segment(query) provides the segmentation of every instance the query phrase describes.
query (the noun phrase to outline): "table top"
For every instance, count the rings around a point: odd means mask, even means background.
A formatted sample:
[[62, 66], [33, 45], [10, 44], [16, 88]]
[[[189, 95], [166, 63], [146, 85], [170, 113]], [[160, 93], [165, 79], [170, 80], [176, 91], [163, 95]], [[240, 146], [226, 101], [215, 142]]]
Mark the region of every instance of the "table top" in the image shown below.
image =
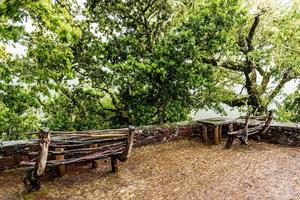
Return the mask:
[[207, 125], [211, 125], [216, 126], [221, 125], [225, 125], [233, 123], [237, 122], [236, 121], [236, 119], [232, 119], [224, 118], [218, 117], [220, 118], [210, 118], [202, 120], [197, 120], [198, 123], [201, 123]]

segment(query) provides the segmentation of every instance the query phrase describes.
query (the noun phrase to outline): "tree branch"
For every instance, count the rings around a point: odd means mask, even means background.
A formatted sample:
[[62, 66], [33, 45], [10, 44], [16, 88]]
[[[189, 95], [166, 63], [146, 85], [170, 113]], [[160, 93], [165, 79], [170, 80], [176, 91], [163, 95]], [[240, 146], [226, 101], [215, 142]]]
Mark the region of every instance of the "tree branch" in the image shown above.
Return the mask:
[[265, 91], [270, 81], [271, 75], [271, 73], [264, 73], [264, 75], [262, 75], [263, 77], [261, 85], [259, 88], [259, 94], [262, 95]]
[[232, 70], [236, 71], [243, 72], [245, 67], [240, 63], [236, 63], [232, 61], [227, 61], [222, 63], [218, 63], [218, 61], [216, 59], [212, 58], [202, 58], [202, 61], [207, 64], [210, 64], [217, 67], [221, 67]]
[[268, 103], [279, 93], [284, 86], [285, 84], [286, 83], [292, 79], [292, 77], [290, 76], [292, 72], [292, 68], [291, 67], [289, 68], [284, 72], [283, 77], [278, 84], [271, 93], [268, 98]]
[[252, 43], [255, 32], [256, 29], [260, 21], [260, 18], [261, 14], [257, 14], [259, 15], [255, 16], [254, 21], [248, 33], [248, 36], [246, 37], [247, 47], [247, 52], [249, 52], [253, 50], [254, 48]]
[[232, 107], [240, 107], [246, 105], [246, 104], [248, 100], [248, 99], [247, 97], [243, 97], [241, 98], [230, 100], [223, 100], [223, 104], [224, 103]]
[[262, 67], [258, 66], [256, 66], [256, 70], [258, 71], [261, 76], [263, 76], [263, 77], [267, 75], [265, 71], [264, 71]]
[[148, 4], [146, 6], [142, 11], [142, 15], [146, 13], [147, 11], [157, 0], [149, 0]]

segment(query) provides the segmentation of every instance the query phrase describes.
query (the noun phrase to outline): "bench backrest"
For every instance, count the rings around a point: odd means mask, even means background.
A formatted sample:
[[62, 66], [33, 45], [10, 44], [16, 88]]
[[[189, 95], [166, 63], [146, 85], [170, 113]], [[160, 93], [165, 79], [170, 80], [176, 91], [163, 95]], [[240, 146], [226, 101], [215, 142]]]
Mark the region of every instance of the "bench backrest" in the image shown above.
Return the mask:
[[[128, 129], [120, 129], [107, 131], [65, 132], [59, 132], [39, 131], [39, 148], [38, 152], [30, 152], [29, 154], [33, 159], [30, 161], [22, 162], [23, 165], [36, 165], [37, 170], [45, 171], [44, 166], [46, 161], [47, 166], [55, 166], [89, 161], [106, 158], [113, 156], [116, 156], [120, 160], [125, 162], [128, 158], [133, 145], [134, 129], [135, 128], [131, 127]], [[46, 140], [43, 138], [49, 138]]]

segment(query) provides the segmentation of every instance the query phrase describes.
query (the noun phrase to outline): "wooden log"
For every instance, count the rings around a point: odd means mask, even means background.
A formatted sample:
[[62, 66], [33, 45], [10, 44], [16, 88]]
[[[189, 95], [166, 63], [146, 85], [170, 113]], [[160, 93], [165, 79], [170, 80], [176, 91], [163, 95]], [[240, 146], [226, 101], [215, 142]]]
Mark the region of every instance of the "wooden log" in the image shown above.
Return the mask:
[[[255, 126], [257, 127], [248, 128], [248, 135], [252, 135], [260, 131], [263, 127], [264, 126]], [[240, 129], [240, 130], [232, 132], [229, 132], [228, 135], [240, 135], [244, 134], [245, 130], [246, 129]]]
[[[248, 136], [251, 135], [258, 133], [263, 127], [264, 126], [258, 126], [256, 127], [249, 128], [247, 129], [248, 131]], [[245, 134], [245, 129], [240, 129], [239, 131], [229, 132], [228, 135], [241, 135]]]
[[[66, 168], [65, 170], [65, 165], [58, 165], [57, 168], [57, 174], [60, 178], [61, 177], [65, 175]], [[64, 155], [56, 155], [55, 158], [57, 160], [64, 160]], [[56, 148], [55, 151], [60, 153], [64, 151], [64, 148]]]
[[74, 154], [83, 152], [84, 153], [93, 153], [98, 151], [110, 149], [117, 148], [122, 146], [126, 146], [126, 143], [124, 142], [120, 142], [116, 143], [109, 144], [102, 146], [98, 147], [99, 146], [96, 144], [93, 145], [97, 145], [97, 147], [92, 148], [83, 148], [77, 149], [65, 150], [62, 152], [50, 151], [48, 152], [52, 155], [72, 155]]
[[249, 132], [251, 131], [248, 131], [248, 136], [254, 135], [259, 133], [261, 129], [259, 130]]
[[133, 126], [129, 126], [128, 135], [128, 137], [126, 147], [122, 156], [119, 158], [118, 159], [123, 162], [127, 161], [128, 157], [129, 158], [133, 145], [134, 138], [134, 134], [135, 128]]
[[250, 120], [250, 116], [251, 118], [250, 114], [248, 114], [245, 121], [245, 125], [244, 129], [247, 130], [249, 126]]
[[109, 154], [109, 156], [117, 154], [119, 155], [123, 153], [125, 148], [124, 147], [120, 147], [120, 148], [112, 150], [110, 149], [107, 150], [102, 152], [95, 152], [95, 153], [80, 157], [76, 158], [72, 158], [61, 160], [50, 160], [46, 163], [50, 166], [51, 165], [64, 165], [74, 163], [76, 163], [90, 161], [98, 159], [101, 159], [107, 157]]
[[33, 147], [37, 147], [39, 144], [39, 139], [32, 139], [30, 140], [24, 140], [8, 141], [3, 141], [1, 146], [0, 147], [0, 152], [1, 154], [5, 154], [6, 152], [11, 150], [14, 149], [23, 149]]
[[247, 145], [248, 143], [248, 129], [250, 121], [250, 116], [251, 118], [250, 114], [248, 114], [245, 122], [245, 125], [243, 133], [241, 137], [238, 138], [240, 139], [242, 146], [243, 144]]
[[219, 128], [220, 127], [216, 126], [214, 128], [214, 143], [215, 145], [219, 144]]
[[117, 157], [115, 156], [111, 156], [111, 162], [112, 172], [116, 173], [117, 171], [118, 173], [118, 168]]
[[234, 140], [234, 136], [229, 134], [233, 133], [231, 132], [234, 132], [234, 129], [233, 124], [229, 124], [228, 129], [228, 133], [227, 134], [229, 135], [225, 146], [225, 148], [230, 148]]
[[226, 145], [225, 146], [226, 148], [230, 148], [233, 143], [234, 139], [234, 136], [233, 135], [229, 135], [227, 141]]
[[[75, 163], [81, 163], [91, 161], [97, 159], [103, 159], [108, 158], [112, 156], [120, 157], [122, 155], [125, 148], [121, 148], [113, 151], [109, 151], [111, 150], [105, 152], [97, 153], [78, 158], [73, 158], [61, 160], [51, 160], [47, 161], [47, 166], [52, 167], [60, 165], [65, 165]], [[23, 165], [28, 166], [34, 166], [35, 164], [35, 162], [31, 162], [27, 161], [28, 162], [23, 162]]]
[[248, 128], [249, 132], [261, 131], [262, 130], [264, 126], [263, 125], [259, 125], [254, 127]]
[[[234, 132], [228, 132], [228, 138], [227, 142], [225, 146], [225, 148], [230, 148], [232, 146], [234, 139], [234, 138], [238, 138], [241, 142], [241, 144], [247, 144], [248, 142], [248, 128], [250, 121], [250, 114], [248, 114], [245, 120], [245, 126], [244, 128]], [[231, 130], [234, 128], [230, 127], [229, 126], [229, 130]]]
[[241, 134], [241, 138], [240, 136], [239, 138], [241, 142], [241, 145], [247, 145], [248, 143], [248, 130], [245, 130], [245, 132], [242, 136]]
[[267, 121], [266, 121], [264, 126], [262, 130], [259, 134], [263, 136], [264, 134], [265, 136], [267, 132], [270, 127], [272, 121], [274, 117], [274, 115], [273, 111], [269, 111], [269, 113]]
[[[119, 143], [115, 143], [109, 144], [95, 148], [87, 148], [75, 149], [65, 150], [62, 152], [52, 151], [48, 151], [48, 155], [72, 155], [72, 153], [78, 153], [83, 152], [92, 153], [94, 152], [103, 150], [115, 147], [125, 146], [127, 144], [124, 142], [117, 142]], [[38, 154], [38, 152], [31, 152], [27, 154], [33, 156], [37, 156]]]
[[[49, 150], [49, 155], [64, 155], [66, 160], [66, 157], [70, 157], [77, 156], [75, 157], [91, 154], [96, 152], [109, 150], [114, 151], [114, 149], [117, 149], [121, 147], [125, 148], [125, 143], [121, 142], [123, 143], [110, 144], [95, 148], [86, 148], [80, 149], [66, 150], [62, 152], [50, 151]], [[29, 155], [32, 156], [36, 156], [37, 154], [37, 152], [30, 152]], [[23, 163], [25, 162], [21, 162], [21, 164]]]
[[240, 129], [240, 130], [232, 132], [229, 132], [228, 135], [239, 135], [243, 134], [244, 130], [245, 129]]
[[233, 124], [229, 124], [228, 128], [229, 132], [233, 132], [234, 130]]
[[259, 133], [259, 131], [255, 131], [251, 132], [248, 132], [248, 136], [254, 135]]
[[30, 192], [35, 191], [40, 189], [41, 185], [40, 181], [40, 177], [45, 173], [48, 155], [48, 151], [50, 142], [50, 132], [46, 130], [41, 130], [39, 133], [39, 146], [37, 160], [35, 167], [27, 171], [27, 175], [24, 179], [24, 182], [26, 187], [29, 193]]
[[126, 133], [128, 129], [127, 128], [123, 128], [121, 129], [114, 129], [98, 130], [81, 131], [51, 131], [51, 134], [60, 135], [79, 134], [103, 134], [110, 133], [108, 134], [117, 133]]
[[97, 140], [83, 141], [78, 141], [78, 143], [76, 144], [70, 144], [67, 142], [66, 142], [59, 144], [50, 144], [50, 147], [56, 148], [60, 148], [69, 149], [83, 147], [88, 147], [92, 144], [97, 143], [101, 143], [117, 141], [122, 141], [127, 140], [127, 137], [117, 137], [115, 138], [106, 138]]
[[221, 143], [222, 137], [222, 125], [220, 125], [219, 128], [219, 133], [218, 137], [219, 139], [218, 143]]
[[[97, 160], [93, 160], [92, 163], [92, 169], [94, 169], [99, 168], [99, 165]], [[97, 149], [97, 144], [94, 144], [90, 145], [90, 148], [93, 149]]]
[[126, 136], [126, 134], [68, 134], [68, 136], [73, 136], [88, 137], [102, 138], [117, 137]]
[[202, 127], [203, 134], [202, 135], [203, 143], [207, 143], [208, 141], [208, 137], [207, 128], [204, 124]]

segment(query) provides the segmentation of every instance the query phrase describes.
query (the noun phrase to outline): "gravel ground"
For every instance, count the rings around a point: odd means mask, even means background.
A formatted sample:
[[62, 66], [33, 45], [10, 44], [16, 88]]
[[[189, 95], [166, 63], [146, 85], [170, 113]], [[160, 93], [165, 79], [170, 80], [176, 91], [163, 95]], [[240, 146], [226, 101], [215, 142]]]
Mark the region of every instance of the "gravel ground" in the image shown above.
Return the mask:
[[280, 200], [289, 199], [300, 200], [300, 148], [291, 148], [265, 143], [252, 142], [247, 146], [240, 146], [236, 144], [229, 150], [223, 148], [224, 144], [216, 146], [205, 146], [194, 140], [183, 140], [156, 145], [135, 148], [129, 160], [125, 163], [120, 164], [120, 170], [118, 174], [109, 173], [110, 163], [105, 161], [99, 170], [90, 170], [88, 166], [82, 166], [68, 170], [68, 174], [62, 178], [48, 179], [43, 180], [43, 188], [38, 192], [26, 194], [21, 180], [24, 173], [22, 170], [11, 170], [0, 174], [0, 199], [75, 199], [144, 199], [210, 199], [214, 200], [223, 199], [276, 199]]

